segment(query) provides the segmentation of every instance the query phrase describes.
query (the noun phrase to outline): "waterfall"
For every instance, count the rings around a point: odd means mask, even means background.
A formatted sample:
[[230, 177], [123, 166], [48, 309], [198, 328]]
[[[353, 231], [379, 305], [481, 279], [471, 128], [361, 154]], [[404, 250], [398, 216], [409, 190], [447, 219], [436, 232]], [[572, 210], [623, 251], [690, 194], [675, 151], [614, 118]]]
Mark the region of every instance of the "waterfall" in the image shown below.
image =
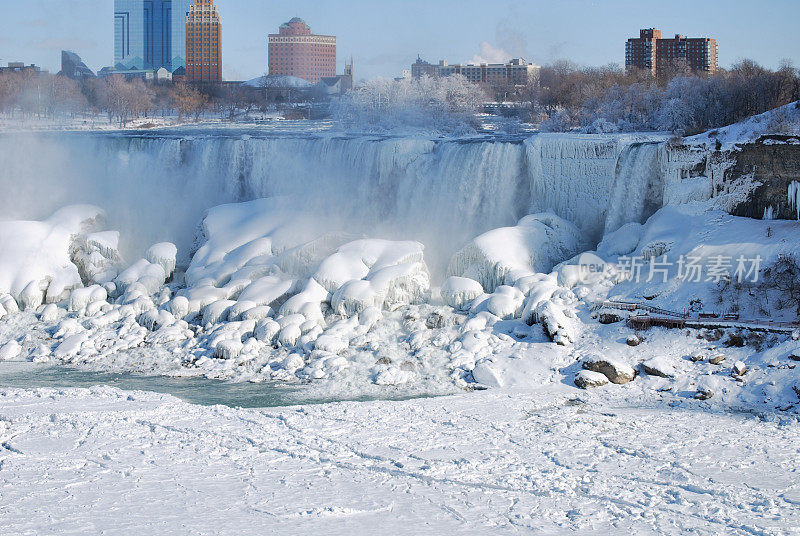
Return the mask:
[[626, 222], [642, 222], [660, 207], [662, 183], [658, 162], [658, 149], [661, 144], [636, 142], [622, 136], [564, 134], [538, 135], [528, 141], [527, 148], [531, 194], [531, 212], [550, 210], [577, 225], [584, 233], [588, 241], [599, 241], [603, 234], [615, 230]]
[[0, 181], [4, 194], [0, 200], [3, 219], [38, 219], [69, 203], [93, 203], [107, 210], [110, 226], [121, 231], [125, 256], [135, 256], [156, 241], [175, 241], [185, 262], [204, 211], [215, 205], [270, 196], [286, 196], [306, 209], [338, 222], [352, 234], [422, 241], [426, 246], [426, 258], [432, 266], [445, 266], [451, 254], [476, 235], [491, 229], [512, 224], [528, 213], [550, 210], [577, 224], [591, 242], [627, 221], [642, 221], [658, 197], [658, 169], [654, 163], [656, 144], [632, 143], [623, 137], [578, 135], [538, 135], [521, 142], [485, 139], [451, 140], [404, 137], [301, 135], [261, 137], [225, 132], [219, 135], [199, 136], [151, 133], [144, 135], [93, 133], [28, 134], [0, 137]]

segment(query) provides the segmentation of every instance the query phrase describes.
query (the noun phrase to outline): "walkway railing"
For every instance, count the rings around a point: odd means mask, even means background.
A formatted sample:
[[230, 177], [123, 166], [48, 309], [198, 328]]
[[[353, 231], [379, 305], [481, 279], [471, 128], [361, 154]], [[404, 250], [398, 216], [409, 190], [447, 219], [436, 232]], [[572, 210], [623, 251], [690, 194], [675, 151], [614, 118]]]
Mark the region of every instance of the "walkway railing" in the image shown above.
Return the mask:
[[696, 328], [710, 328], [733, 327], [771, 331], [791, 331], [800, 329], [800, 322], [791, 322], [775, 321], [767, 319], [741, 319], [736, 315], [723, 315], [698, 312], [698, 316], [690, 316], [685, 313], [679, 313], [635, 302], [615, 301], [607, 301], [602, 304], [603, 308], [631, 311], [644, 311], [658, 316], [635, 314], [628, 317], [627, 323], [632, 327], [639, 329], [647, 328], [653, 326], [659, 326], [675, 328], [689, 327]]

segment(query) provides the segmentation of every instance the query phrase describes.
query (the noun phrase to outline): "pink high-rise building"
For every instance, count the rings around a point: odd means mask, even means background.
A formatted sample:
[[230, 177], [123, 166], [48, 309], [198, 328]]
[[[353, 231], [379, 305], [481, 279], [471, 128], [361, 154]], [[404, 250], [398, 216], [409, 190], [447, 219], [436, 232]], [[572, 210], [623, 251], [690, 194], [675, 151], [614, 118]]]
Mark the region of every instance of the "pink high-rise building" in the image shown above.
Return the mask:
[[268, 61], [270, 75], [287, 75], [303, 79], [316, 84], [324, 77], [331, 77], [336, 75], [336, 36], [313, 35], [309, 26], [301, 19], [296, 17], [281, 25], [278, 34], [269, 34]]

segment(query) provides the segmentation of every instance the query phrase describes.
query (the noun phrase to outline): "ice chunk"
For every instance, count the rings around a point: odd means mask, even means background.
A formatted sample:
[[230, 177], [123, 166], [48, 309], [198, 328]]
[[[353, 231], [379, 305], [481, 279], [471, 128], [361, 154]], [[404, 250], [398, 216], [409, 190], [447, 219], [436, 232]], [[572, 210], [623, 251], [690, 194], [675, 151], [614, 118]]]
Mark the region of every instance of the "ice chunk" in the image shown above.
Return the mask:
[[230, 310], [237, 302], [230, 300], [219, 300], [207, 306], [203, 313], [203, 324], [215, 324], [228, 319], [228, 315]]
[[92, 286], [76, 289], [71, 292], [68, 305], [68, 311], [72, 312], [84, 310], [89, 303], [104, 301], [107, 299], [107, 293], [105, 289], [99, 285], [92, 285]]
[[272, 342], [276, 335], [280, 332], [281, 328], [280, 324], [272, 319], [265, 319], [257, 324], [254, 333], [255, 338], [260, 341], [268, 343]]
[[160, 265], [162, 268], [167, 278], [171, 276], [174, 271], [176, 265], [177, 247], [173, 244], [169, 242], [161, 242], [150, 247], [145, 254], [145, 258], [152, 264]]
[[516, 226], [495, 229], [482, 234], [452, 257], [446, 275], [467, 277], [478, 281], [487, 292], [493, 292], [496, 287], [503, 284], [513, 285], [516, 280], [525, 275], [549, 272], [554, 265], [575, 255], [581, 250], [582, 244], [579, 230], [569, 222], [549, 213], [528, 215], [521, 219]]
[[18, 299], [24, 290], [28, 289], [26, 296], [29, 304], [42, 303], [35, 294], [42, 292], [49, 303], [64, 299], [69, 290], [82, 286], [81, 273], [72, 258], [75, 241], [83, 235], [101, 230], [105, 217], [103, 211], [96, 207], [83, 205], [63, 208], [44, 221], [8, 221], [0, 223], [0, 293], [8, 293]]
[[475, 280], [463, 277], [452, 276], [448, 277], [441, 289], [441, 294], [444, 302], [455, 309], [468, 309], [471, 302], [484, 293], [483, 287]]
[[54, 304], [47, 304], [42, 310], [39, 316], [39, 320], [43, 322], [53, 322], [58, 319], [59, 314], [58, 307]]
[[11, 340], [0, 347], [0, 361], [7, 361], [15, 359], [21, 354], [22, 348], [18, 342], [14, 340]]

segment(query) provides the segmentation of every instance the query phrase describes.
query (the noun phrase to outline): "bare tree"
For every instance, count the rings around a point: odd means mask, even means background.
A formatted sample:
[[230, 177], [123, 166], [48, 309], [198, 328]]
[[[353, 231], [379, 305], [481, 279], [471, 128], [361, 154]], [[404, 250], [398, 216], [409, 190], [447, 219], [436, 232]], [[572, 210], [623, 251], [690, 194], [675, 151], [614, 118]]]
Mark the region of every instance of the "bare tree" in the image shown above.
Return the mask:
[[179, 114], [179, 120], [183, 120], [183, 116], [194, 114], [196, 119], [199, 119], [199, 116], [203, 111], [207, 101], [206, 97], [195, 88], [185, 83], [180, 83], [175, 85], [172, 96], [173, 102]]
[[797, 315], [800, 316], [800, 263], [795, 255], [789, 254], [785, 254], [779, 256], [775, 262], [763, 270], [762, 287], [766, 292], [777, 293], [779, 307], [788, 305], [793, 307]]

